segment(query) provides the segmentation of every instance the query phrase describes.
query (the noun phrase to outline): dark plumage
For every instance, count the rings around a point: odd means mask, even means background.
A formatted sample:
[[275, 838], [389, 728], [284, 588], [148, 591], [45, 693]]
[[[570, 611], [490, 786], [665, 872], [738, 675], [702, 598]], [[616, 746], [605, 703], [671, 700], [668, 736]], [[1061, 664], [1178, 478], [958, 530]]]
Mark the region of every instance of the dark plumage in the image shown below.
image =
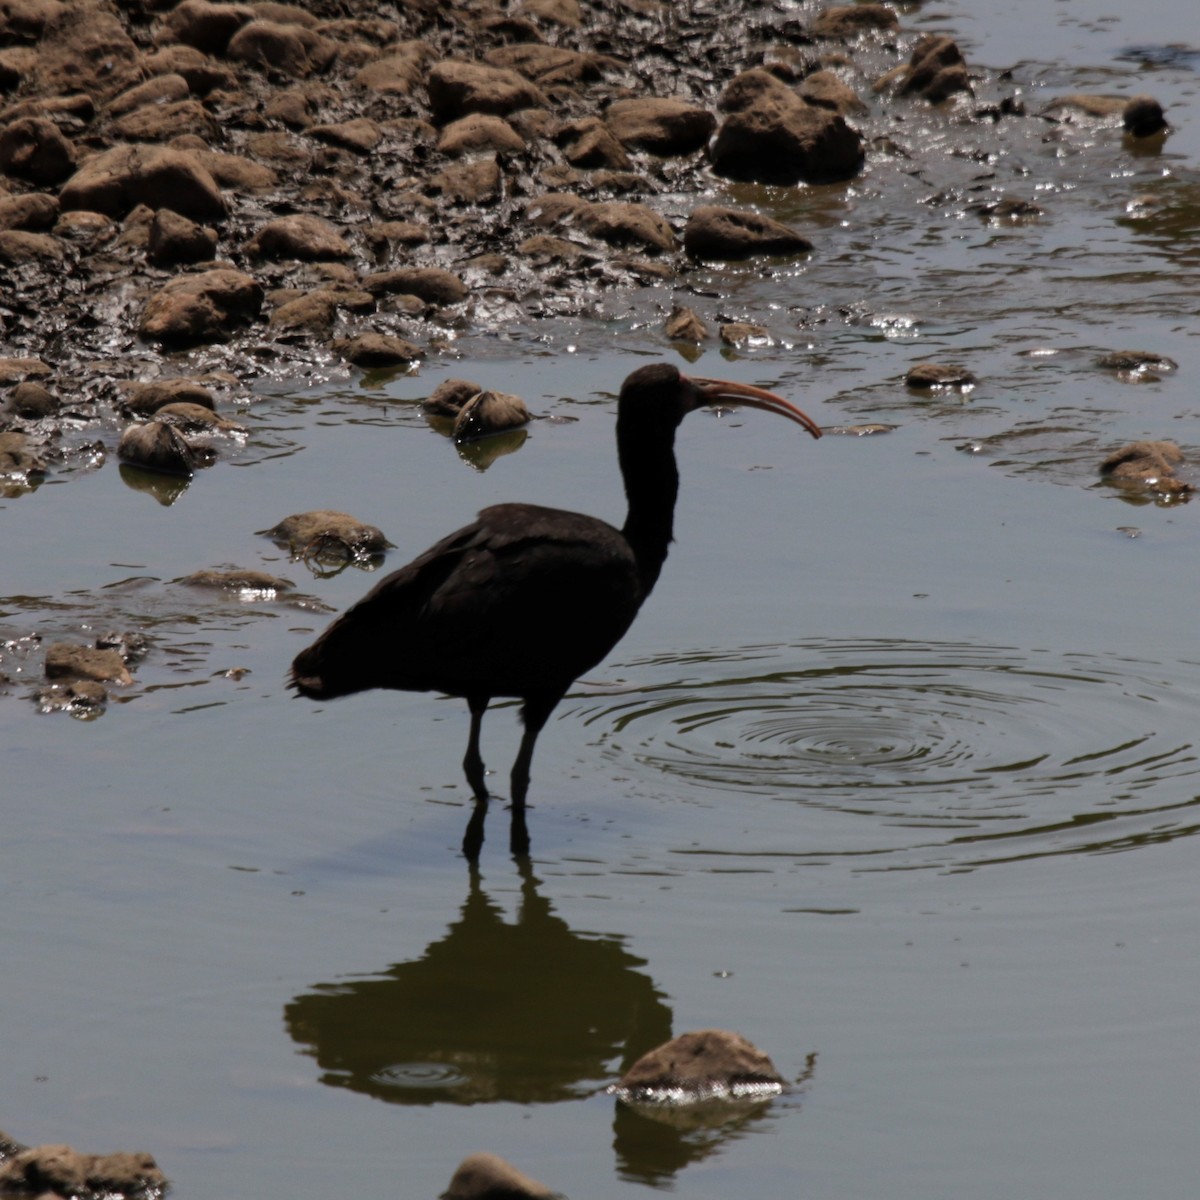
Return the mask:
[[501, 504], [484, 509], [473, 523], [445, 538], [412, 562], [382, 580], [294, 660], [289, 682], [301, 695], [328, 700], [368, 689], [434, 690], [466, 698], [472, 717], [464, 767], [477, 802], [462, 845], [468, 859], [479, 856], [488, 796], [478, 742], [483, 714], [493, 696], [520, 697], [525, 730], [511, 776], [513, 853], [529, 850], [524, 811], [531, 759], [539, 731], [572, 683], [604, 658], [629, 627], [658, 577], [671, 541], [678, 479], [674, 456], [675, 431], [686, 414], [726, 399], [776, 412], [801, 424], [816, 438], [821, 432], [812, 420], [779, 396], [741, 384], [685, 377], [672, 365], [658, 364], [634, 371], [623, 384], [618, 404], [617, 443], [629, 510], [622, 530], [585, 514], [524, 504]]

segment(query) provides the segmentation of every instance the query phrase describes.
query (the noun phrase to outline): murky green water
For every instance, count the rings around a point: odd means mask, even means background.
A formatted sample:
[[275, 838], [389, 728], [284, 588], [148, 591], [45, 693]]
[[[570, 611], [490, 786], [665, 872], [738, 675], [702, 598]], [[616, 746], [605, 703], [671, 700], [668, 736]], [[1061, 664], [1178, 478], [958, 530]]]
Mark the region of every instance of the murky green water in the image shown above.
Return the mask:
[[[1159, 153], [1136, 155], [1109, 131], [1022, 140], [1000, 124], [989, 162], [953, 157], [956, 134], [933, 125], [894, 134], [947, 141], [941, 168], [884, 157], [849, 189], [750, 195], [812, 231], [819, 253], [794, 273], [696, 271], [685, 303], [769, 325], [775, 344], [739, 356], [708, 349], [698, 369], [779, 388], [825, 424], [896, 423], [892, 434], [809, 440], [757, 413], [694, 416], [681, 431], [678, 541], [653, 599], [617, 651], [563, 703], [543, 736], [534, 770], [531, 868], [510, 861], [499, 804], [477, 876], [456, 854], [470, 799], [459, 772], [467, 721], [462, 702], [429, 696], [364, 696], [324, 707], [288, 698], [281, 677], [295, 650], [369, 584], [359, 570], [319, 578], [254, 532], [307, 507], [343, 508], [384, 527], [397, 565], [491, 501], [516, 498], [620, 517], [611, 393], [636, 363], [673, 354], [656, 331], [672, 296], [605, 297], [596, 321], [514, 323], [510, 338], [463, 342], [463, 357], [406, 377], [267, 391], [247, 410], [248, 445], [164, 505], [108, 465], [0, 502], [6, 552], [0, 630], [7, 640], [140, 628], [152, 642], [135, 680], [97, 721], [37, 713], [19, 673], [0, 704], [4, 765], [4, 1127], [17, 1137], [153, 1151], [183, 1197], [439, 1193], [464, 1153], [489, 1148], [578, 1200], [673, 1188], [686, 1197], [830, 1197], [1190, 1196], [1193, 1192], [1200, 931], [1195, 912], [1200, 786], [1200, 654], [1195, 641], [1196, 504], [1147, 504], [1098, 482], [1098, 458], [1133, 437], [1172, 437], [1195, 459], [1200, 182], [1196, 59], [1153, 50], [1195, 36], [1189, 5], [1009, 2], [907, 18], [958, 35], [972, 64], [1013, 67], [1030, 100], [1076, 90], [1155, 93], [1178, 128]], [[741, 1030], [801, 1084], [791, 1096], [715, 1125], [656, 1122], [616, 1107], [598, 1089], [668, 1034], [710, 1025]], [[537, 422], [518, 451], [478, 471], [428, 428], [411, 402], [449, 374], [483, 379], [568, 422]], [[291, 577], [300, 599], [223, 597], [174, 582], [199, 568], [260, 567]], [[967, 395], [925, 400], [902, 385], [906, 369], [921, 358], [967, 363], [981, 380]], [[1100, 352], [1133, 347], [1169, 355], [1179, 370], [1136, 382], [1095, 367]], [[518, 738], [514, 708], [499, 708], [485, 724], [485, 755], [503, 781]], [[1046, 213], [1035, 222], [991, 224], [969, 205], [1000, 194], [1038, 200]]]

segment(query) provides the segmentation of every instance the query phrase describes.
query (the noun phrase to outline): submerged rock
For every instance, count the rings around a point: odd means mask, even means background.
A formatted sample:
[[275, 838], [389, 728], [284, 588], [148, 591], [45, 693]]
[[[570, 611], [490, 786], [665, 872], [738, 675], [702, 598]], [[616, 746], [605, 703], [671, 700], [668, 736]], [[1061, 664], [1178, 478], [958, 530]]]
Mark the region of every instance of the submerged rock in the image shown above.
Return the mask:
[[459, 442], [472, 441], [517, 428], [528, 423], [533, 418], [525, 403], [520, 397], [505, 393], [486, 390], [478, 393], [467, 400], [458, 413], [453, 428], [454, 439]]
[[66, 1145], [52, 1144], [29, 1148], [23, 1147], [0, 1134], [0, 1141], [4, 1142], [5, 1160], [0, 1165], [0, 1193], [44, 1197], [69, 1197], [81, 1200], [98, 1200], [105, 1197], [122, 1196], [132, 1200], [150, 1200], [165, 1193], [169, 1183], [150, 1154], [121, 1152], [105, 1155], [83, 1154]]
[[455, 419], [463, 407], [471, 398], [481, 393], [484, 389], [477, 382], [456, 378], [452, 378], [442, 381], [422, 403], [422, 407], [427, 415]]
[[482, 1152], [470, 1155], [461, 1162], [440, 1200], [564, 1200], [561, 1196], [523, 1173], [502, 1158], [492, 1153]]
[[1127, 381], [1154, 381], [1162, 374], [1177, 370], [1179, 364], [1169, 357], [1151, 351], [1137, 350], [1123, 350], [1108, 353], [1097, 359], [1097, 366], [1103, 369], [1115, 371], [1119, 377]]
[[688, 217], [683, 236], [684, 248], [691, 257], [702, 260], [740, 260], [759, 255], [797, 255], [810, 252], [814, 247], [809, 240], [782, 223], [755, 212], [704, 204], [694, 209]]
[[709, 1029], [682, 1034], [642, 1056], [608, 1092], [632, 1103], [684, 1104], [724, 1099], [760, 1098], [780, 1094], [784, 1088], [784, 1081], [769, 1057], [738, 1033]]
[[120, 653], [116, 649], [89, 647], [67, 642], [56, 642], [47, 647], [45, 655], [45, 674], [48, 679], [80, 679], [129, 685], [133, 680]]
[[266, 595], [291, 590], [294, 585], [286, 579], [260, 571], [247, 569], [219, 570], [212, 569], [199, 571], [177, 580], [179, 584], [198, 587], [223, 589], [241, 592], [251, 592]]
[[1160, 495], [1182, 497], [1190, 496], [1196, 490], [1193, 485], [1177, 477], [1176, 466], [1185, 461], [1185, 456], [1178, 445], [1170, 441], [1139, 441], [1127, 445], [1108, 455], [1100, 465], [1101, 474], [1113, 481], [1125, 484], [1133, 484]]
[[675, 305], [664, 324], [664, 332], [671, 340], [697, 343], [707, 340], [710, 335], [708, 330], [701, 318], [691, 308]]
[[425, 352], [413, 343], [396, 336], [378, 333], [365, 333], [352, 337], [333, 340], [332, 349], [352, 365], [365, 369], [394, 367], [409, 364], [425, 356]]
[[929, 363], [917, 363], [907, 373], [905, 379], [906, 386], [916, 389], [965, 388], [973, 387], [978, 381], [972, 372], [960, 365]]
[[45, 471], [45, 462], [33, 440], [24, 433], [17, 431], [0, 432], [0, 476], [19, 476], [42, 475]]
[[167, 422], [152, 420], [127, 427], [118, 443], [118, 458], [124, 463], [152, 471], [173, 475], [190, 476], [197, 467], [205, 465], [211, 456], [193, 446], [179, 430]]
[[267, 536], [289, 548], [295, 558], [321, 554], [331, 549], [344, 551], [349, 557], [358, 558], [380, 555], [392, 545], [378, 528], [361, 522], [349, 514], [331, 510], [315, 510], [288, 516], [270, 529], [257, 531], [260, 536]]

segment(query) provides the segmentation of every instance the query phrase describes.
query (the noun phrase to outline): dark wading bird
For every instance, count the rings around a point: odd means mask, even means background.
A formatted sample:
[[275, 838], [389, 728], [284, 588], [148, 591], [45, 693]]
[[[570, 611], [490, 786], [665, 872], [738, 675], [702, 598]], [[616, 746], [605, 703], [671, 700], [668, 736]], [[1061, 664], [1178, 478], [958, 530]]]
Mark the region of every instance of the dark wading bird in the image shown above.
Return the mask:
[[678, 481], [673, 445], [677, 428], [688, 412], [727, 400], [777, 413], [802, 425], [815, 438], [821, 429], [799, 409], [770, 392], [739, 383], [687, 377], [667, 363], [634, 370], [621, 387], [617, 418], [618, 455], [629, 511], [620, 531], [594, 516], [511, 502], [484, 509], [473, 523], [445, 538], [406, 566], [387, 576], [294, 659], [289, 682], [300, 694], [321, 701], [375, 688], [440, 692], [466, 698], [472, 718], [463, 769], [477, 801], [462, 843], [466, 858], [476, 860], [482, 844], [488, 794], [480, 746], [481, 720], [493, 696], [521, 698], [524, 732], [511, 774], [511, 850], [521, 856], [529, 851], [525, 806], [535, 742], [547, 719], [575, 680], [602, 660], [626, 632], [658, 578], [671, 542]]

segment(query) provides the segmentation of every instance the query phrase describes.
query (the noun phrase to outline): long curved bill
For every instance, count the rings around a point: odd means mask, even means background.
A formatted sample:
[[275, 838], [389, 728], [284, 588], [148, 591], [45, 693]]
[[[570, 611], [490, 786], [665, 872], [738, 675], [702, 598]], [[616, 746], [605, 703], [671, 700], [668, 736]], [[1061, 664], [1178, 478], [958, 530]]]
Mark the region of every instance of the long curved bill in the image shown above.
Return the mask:
[[816, 439], [822, 436], [821, 428], [806, 414], [788, 401], [772, 392], [748, 384], [712, 379], [688, 377], [696, 391], [701, 405], [710, 405], [728, 401], [776, 413], [800, 424]]

